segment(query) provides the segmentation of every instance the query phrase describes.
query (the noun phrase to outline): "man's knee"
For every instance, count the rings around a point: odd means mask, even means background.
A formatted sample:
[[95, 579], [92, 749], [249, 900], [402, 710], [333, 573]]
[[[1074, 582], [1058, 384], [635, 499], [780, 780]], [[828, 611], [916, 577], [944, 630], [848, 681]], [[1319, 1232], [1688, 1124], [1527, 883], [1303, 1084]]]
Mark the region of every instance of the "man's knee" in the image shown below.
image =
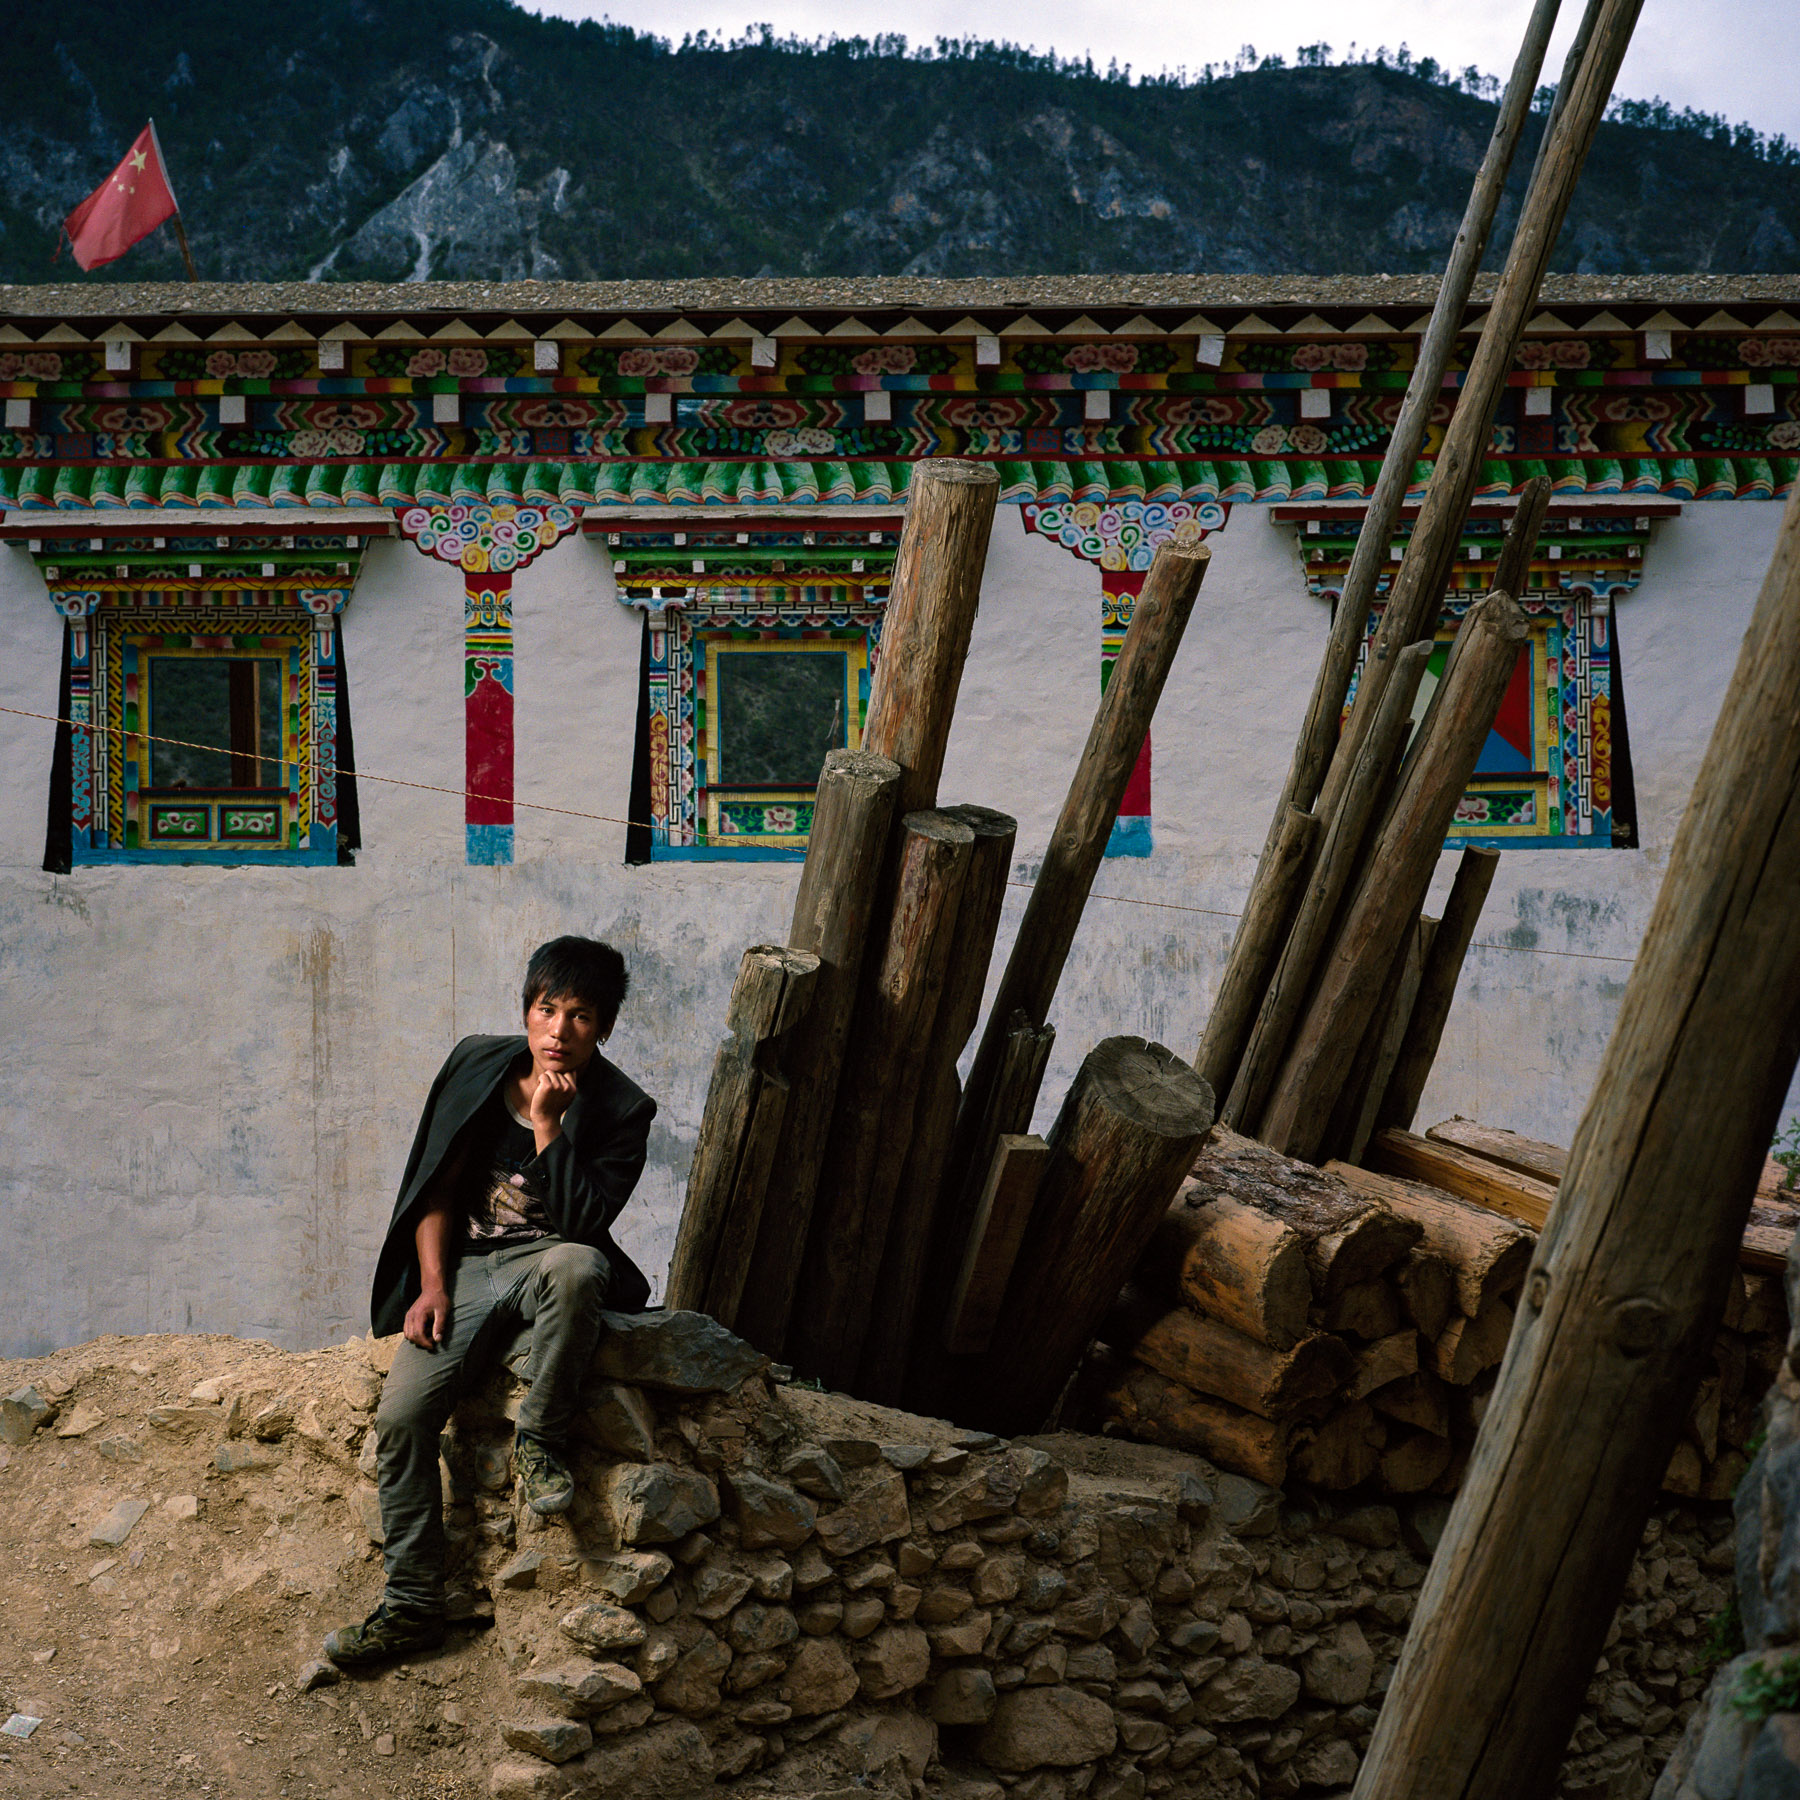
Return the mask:
[[590, 1246], [566, 1242], [555, 1246], [545, 1253], [540, 1269], [542, 1279], [563, 1293], [577, 1297], [604, 1294], [611, 1277], [611, 1266], [605, 1255]]

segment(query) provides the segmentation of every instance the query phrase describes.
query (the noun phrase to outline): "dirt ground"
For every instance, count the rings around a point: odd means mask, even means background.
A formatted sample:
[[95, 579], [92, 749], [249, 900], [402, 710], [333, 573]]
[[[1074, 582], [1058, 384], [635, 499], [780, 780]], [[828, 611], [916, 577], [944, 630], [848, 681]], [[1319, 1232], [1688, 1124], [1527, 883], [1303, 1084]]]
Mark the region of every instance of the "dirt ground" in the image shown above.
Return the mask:
[[[355, 1460], [374, 1398], [364, 1346], [296, 1356], [229, 1337], [108, 1338], [29, 1362], [0, 1362], [0, 1394], [33, 1384], [60, 1412], [24, 1446], [0, 1447], [0, 1713], [42, 1718], [29, 1739], [0, 1735], [0, 1794], [118, 1800], [165, 1794], [256, 1800], [472, 1800], [484, 1792], [495, 1718], [513, 1689], [492, 1631], [461, 1629], [431, 1658], [302, 1694], [298, 1677], [331, 1627], [367, 1614], [381, 1591], [380, 1559], [357, 1515]], [[95, 1529], [125, 1500], [149, 1505], [117, 1549], [90, 1541]], [[219, 1447], [247, 1467], [221, 1470]]]

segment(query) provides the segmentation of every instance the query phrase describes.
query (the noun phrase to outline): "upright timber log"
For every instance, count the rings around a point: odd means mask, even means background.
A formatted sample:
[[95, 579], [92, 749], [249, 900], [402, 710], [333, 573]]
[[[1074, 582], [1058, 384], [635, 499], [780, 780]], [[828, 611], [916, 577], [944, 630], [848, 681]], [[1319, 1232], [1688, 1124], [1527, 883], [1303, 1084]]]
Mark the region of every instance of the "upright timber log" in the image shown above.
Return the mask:
[[903, 1392], [917, 1312], [961, 1094], [957, 1062], [976, 1026], [1009, 875], [1018, 824], [1010, 816], [974, 804], [944, 809], [947, 816], [969, 827], [974, 839], [957, 915], [955, 952], [947, 968], [899, 1178], [898, 1194], [876, 1283], [868, 1299], [870, 1320], [855, 1392], [868, 1399], [898, 1405]]
[[1234, 942], [1197, 1067], [1220, 1095], [1228, 1093], [1264, 987], [1280, 952], [1304, 876], [1291, 879], [1292, 831], [1289, 808], [1328, 820], [1328, 810], [1315, 806], [1337, 741], [1343, 706], [1395, 528], [1453, 354], [1515, 152], [1531, 108], [1548, 42], [1559, 10], [1558, 0], [1536, 0], [1459, 228], [1356, 545], [1288, 774]]
[[903, 770], [898, 813], [934, 807], [963, 667], [971, 636], [999, 488], [998, 474], [990, 465], [937, 457], [916, 464], [908, 490], [907, 512], [884, 616], [882, 647], [861, 746], [895, 761]]
[[868, 1327], [872, 1301], [945, 978], [956, 943], [959, 907], [974, 840], [970, 827], [947, 813], [924, 809], [905, 816], [894, 892], [883, 938], [866, 959], [852, 1042], [839, 1089], [802, 1276], [788, 1335], [789, 1356], [799, 1371], [841, 1389], [852, 1385]]
[[759, 1233], [769, 1179], [791, 1089], [783, 1064], [784, 1040], [810, 1008], [820, 961], [816, 955], [765, 945], [746, 950], [729, 1001], [726, 1038], [716, 1054], [667, 1284], [666, 1302], [670, 1307], [706, 1311], [729, 1328], [734, 1328], [752, 1249]]
[[956, 1395], [952, 1415], [1009, 1435], [1035, 1430], [1044, 1422], [1083, 1352], [1157, 1228], [1213, 1121], [1212, 1094], [1188, 1066], [1161, 1045], [1130, 1037], [1104, 1039], [1086, 1056], [1047, 1140], [1048, 1150], [1029, 1229], [1018, 1254], [986, 1355], [973, 1361], [968, 1386]]
[[1800, 492], [1788, 501], [1777, 547], [1545, 1230], [1538, 1246], [1503, 1369], [1462, 1488], [1432, 1562], [1397, 1670], [1355, 1787], [1356, 1800], [1537, 1800], [1550, 1794], [1639, 1538], [1724, 1309], [1754, 1191], [1800, 1051], [1800, 933], [1793, 922], [1800, 861]]
[[896, 763], [865, 751], [835, 750], [827, 755], [816, 794], [813, 826], [790, 927], [790, 946], [819, 958], [813, 1000], [785, 1053], [790, 1089], [774, 1163], [781, 1175], [768, 1189], [738, 1311], [737, 1332], [770, 1355], [782, 1355], [800, 1266], [800, 1247], [806, 1242], [864, 957], [866, 939], [886, 858], [901, 770]]

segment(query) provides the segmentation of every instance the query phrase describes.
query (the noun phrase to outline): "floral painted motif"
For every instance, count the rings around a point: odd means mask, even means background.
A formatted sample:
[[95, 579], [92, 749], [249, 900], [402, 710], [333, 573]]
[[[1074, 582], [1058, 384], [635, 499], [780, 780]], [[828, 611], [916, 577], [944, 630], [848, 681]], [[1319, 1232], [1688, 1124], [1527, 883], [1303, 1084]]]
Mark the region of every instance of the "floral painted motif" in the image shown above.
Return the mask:
[[99, 356], [90, 350], [66, 352], [36, 350], [22, 352], [8, 351], [0, 352], [0, 381], [26, 380], [35, 381], [82, 381], [92, 378], [98, 370]]
[[1031, 343], [1019, 347], [1013, 356], [1017, 367], [1024, 373], [1070, 373], [1153, 374], [1164, 373], [1174, 366], [1178, 356], [1173, 347], [1162, 343], [1140, 343], [1128, 340], [1110, 340], [1099, 343], [1082, 342], [1068, 345]]
[[804, 374], [826, 377], [947, 374], [957, 367], [957, 351], [946, 345], [917, 345], [895, 343], [852, 349], [844, 346], [808, 344], [796, 352], [796, 364]]
[[1236, 347], [1236, 367], [1247, 372], [1383, 372], [1396, 366], [1400, 359], [1398, 346], [1385, 342], [1360, 339], [1347, 339], [1328, 343], [1308, 342], [1289, 344], [1277, 341], [1252, 340]]
[[295, 380], [312, 372], [312, 354], [296, 348], [271, 349], [259, 348], [241, 350], [221, 347], [206, 349], [176, 347], [155, 352], [156, 372], [162, 379], [178, 381], [248, 379], [255, 380]]
[[583, 353], [576, 365], [589, 376], [645, 379], [656, 377], [682, 378], [702, 374], [740, 374], [740, 351], [730, 344], [657, 344], [626, 347], [598, 346]]
[[1746, 337], [1739, 342], [1738, 348], [1744, 363], [1751, 367], [1800, 367], [1800, 336], [1763, 337]]
[[445, 375], [463, 378], [491, 377], [502, 378], [519, 373], [525, 358], [520, 350], [509, 347], [457, 346], [447, 349], [433, 345], [411, 347], [385, 346], [371, 353], [368, 360], [368, 373], [381, 378], [434, 379]]
[[725, 403], [722, 416], [727, 424], [741, 428], [760, 429], [792, 427], [801, 424], [807, 416], [808, 408], [805, 401], [778, 396], [758, 396]]
[[797, 430], [779, 430], [768, 433], [764, 443], [765, 454], [779, 459], [832, 456], [840, 452], [836, 433], [817, 427], [805, 427]]

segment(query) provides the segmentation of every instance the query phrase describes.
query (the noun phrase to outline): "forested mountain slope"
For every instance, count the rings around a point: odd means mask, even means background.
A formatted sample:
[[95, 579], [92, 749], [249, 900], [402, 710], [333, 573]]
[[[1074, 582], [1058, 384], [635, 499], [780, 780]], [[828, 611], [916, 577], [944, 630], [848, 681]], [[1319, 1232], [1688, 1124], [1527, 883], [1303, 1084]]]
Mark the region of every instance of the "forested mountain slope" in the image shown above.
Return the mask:
[[[545, 20], [498, 0], [275, 0], [250, 11], [220, 0], [94, 1], [86, 7], [21, 9], [0, 69], [0, 281], [43, 281], [72, 271], [50, 261], [60, 217], [112, 167], [148, 115], [155, 115], [203, 277], [653, 278], [697, 274], [980, 274], [1176, 270], [1355, 273], [1439, 268], [1493, 120], [1492, 102], [1408, 64], [1260, 68], [1194, 85], [1132, 83], [982, 45], [924, 58], [890, 42], [810, 47], [772, 42], [676, 48], [619, 27]], [[1608, 123], [1597, 141], [1554, 266], [1585, 271], [1768, 271], [1800, 268], [1800, 167], [1717, 133]], [[179, 276], [179, 258], [166, 230], [96, 279]], [[1512, 183], [1522, 192], [1537, 121]]]

